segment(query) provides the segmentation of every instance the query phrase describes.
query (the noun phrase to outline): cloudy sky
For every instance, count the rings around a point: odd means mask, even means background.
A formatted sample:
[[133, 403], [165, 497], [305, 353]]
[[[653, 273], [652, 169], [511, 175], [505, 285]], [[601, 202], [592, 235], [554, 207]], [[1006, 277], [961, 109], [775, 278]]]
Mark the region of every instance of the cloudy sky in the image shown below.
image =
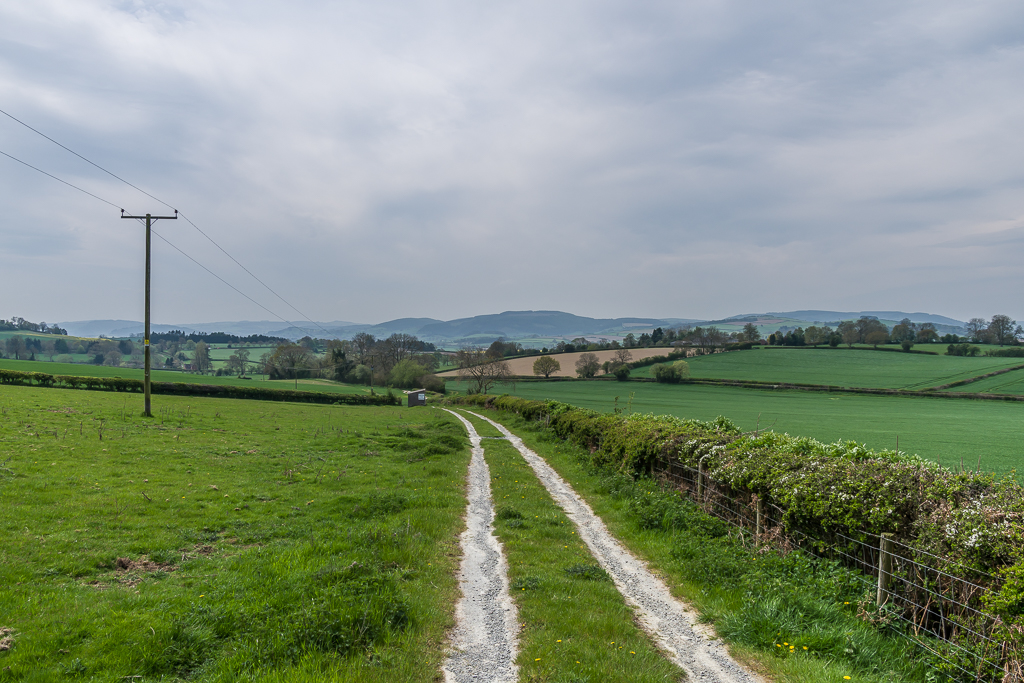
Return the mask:
[[[175, 207], [295, 307], [314, 319], [377, 322], [410, 315], [447, 319], [513, 309], [560, 309], [583, 315], [714, 318], [737, 313], [805, 309], [928, 311], [962, 319], [1001, 313], [1024, 319], [1024, 5], [1018, 1], [700, 2], [399, 0], [395, 2], [35, 0], [0, 4], [0, 108]], [[142, 317], [143, 229], [110, 206], [0, 156], [0, 315], [50, 321]], [[273, 318], [157, 239], [154, 248], [154, 321], [182, 322]], [[165, 208], [0, 114], [0, 149], [132, 212], [167, 212]], [[182, 220], [155, 226], [176, 246], [284, 319], [302, 319]]]

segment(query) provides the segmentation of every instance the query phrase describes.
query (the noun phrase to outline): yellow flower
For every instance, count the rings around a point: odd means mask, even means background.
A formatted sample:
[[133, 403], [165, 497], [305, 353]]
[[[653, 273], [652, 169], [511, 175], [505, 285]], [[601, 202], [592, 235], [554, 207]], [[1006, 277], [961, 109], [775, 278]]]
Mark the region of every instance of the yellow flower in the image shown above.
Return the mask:
[[536, 658], [535, 661], [540, 661], [540, 658]]

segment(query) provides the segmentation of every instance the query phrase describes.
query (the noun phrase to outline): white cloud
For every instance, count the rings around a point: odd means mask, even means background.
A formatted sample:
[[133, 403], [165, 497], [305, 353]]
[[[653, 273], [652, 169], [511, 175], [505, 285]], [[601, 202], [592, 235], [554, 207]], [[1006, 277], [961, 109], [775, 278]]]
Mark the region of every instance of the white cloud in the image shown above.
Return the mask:
[[[446, 318], [516, 308], [557, 308], [595, 315], [717, 316], [739, 311], [809, 307], [926, 309], [961, 318], [996, 309], [1016, 314], [1023, 246], [1014, 226], [1024, 210], [1020, 175], [1024, 8], [1008, 2], [859, 3], [581, 2], [501, 5], [435, 0], [396, 3], [122, 2], [43, 0], [0, 7], [0, 102], [11, 112], [178, 207], [288, 299], [318, 319], [382, 320], [411, 314]], [[47, 286], [0, 288], [7, 313], [56, 319], [139, 317], [137, 234], [108, 207], [0, 158], [0, 244], [7, 282], [23, 282], [44, 268]], [[157, 270], [174, 283], [161, 297], [156, 318], [176, 321], [267, 316], [162, 245]], [[0, 147], [134, 211], [164, 209], [0, 116]], [[176, 244], [287, 318], [289, 311], [181, 221], [159, 227]], [[86, 272], [94, 288], [88, 295], [75, 285]]]

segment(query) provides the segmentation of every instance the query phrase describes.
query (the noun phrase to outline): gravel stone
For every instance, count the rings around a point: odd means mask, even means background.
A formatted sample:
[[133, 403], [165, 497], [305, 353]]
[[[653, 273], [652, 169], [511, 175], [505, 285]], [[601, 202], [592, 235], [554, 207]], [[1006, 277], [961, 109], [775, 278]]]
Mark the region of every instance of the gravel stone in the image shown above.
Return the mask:
[[576, 526], [578, 533], [600, 564], [611, 577], [622, 595], [635, 608], [641, 625], [654, 639], [672, 661], [686, 671], [691, 680], [707, 683], [763, 683], [764, 679], [734, 660], [710, 628], [697, 622], [697, 614], [683, 602], [673, 596], [666, 585], [611, 535], [602, 521], [589, 506], [556, 471], [501, 424], [470, 411], [464, 412], [487, 421], [501, 431], [526, 460], [550, 494]]
[[468, 481], [469, 486], [466, 530], [461, 534], [462, 562], [458, 573], [462, 595], [456, 606], [456, 626], [451, 636], [452, 650], [443, 668], [446, 683], [514, 683], [518, 678], [517, 655], [517, 636], [519, 629], [517, 610], [510, 597], [507, 564], [500, 544], [494, 533], [494, 508], [491, 494], [489, 469], [486, 463], [480, 437], [470, 422], [455, 412], [447, 410], [461, 421], [468, 431], [472, 449]]

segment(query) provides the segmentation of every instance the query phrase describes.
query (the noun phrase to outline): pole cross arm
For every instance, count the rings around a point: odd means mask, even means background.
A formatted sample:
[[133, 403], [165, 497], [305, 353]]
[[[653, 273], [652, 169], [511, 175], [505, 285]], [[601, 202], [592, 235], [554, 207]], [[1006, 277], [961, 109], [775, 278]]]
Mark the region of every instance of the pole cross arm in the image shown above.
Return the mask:
[[175, 210], [175, 215], [171, 216], [159, 216], [149, 215], [149, 214], [140, 216], [130, 215], [126, 215], [122, 208], [122, 212], [121, 219], [131, 219], [142, 220], [147, 219], [155, 221], [156, 220], [164, 219], [177, 220], [179, 211]]

